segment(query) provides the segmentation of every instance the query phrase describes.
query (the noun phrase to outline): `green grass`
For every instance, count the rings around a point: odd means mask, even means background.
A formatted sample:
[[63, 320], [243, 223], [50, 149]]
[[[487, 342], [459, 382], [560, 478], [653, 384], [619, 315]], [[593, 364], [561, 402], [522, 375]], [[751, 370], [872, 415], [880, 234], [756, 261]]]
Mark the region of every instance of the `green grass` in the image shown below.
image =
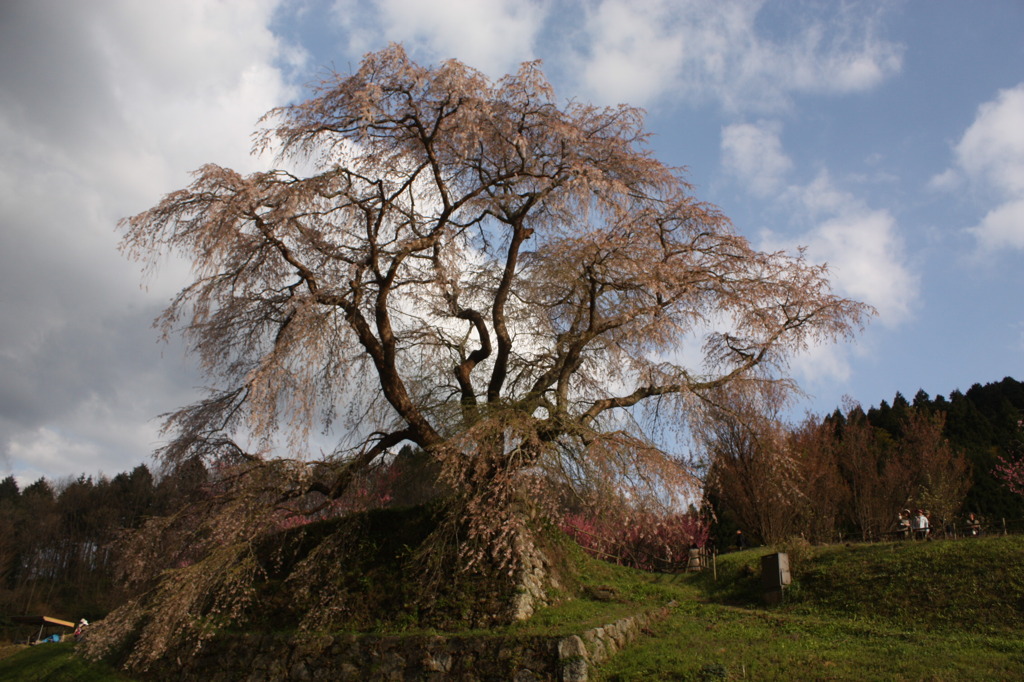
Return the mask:
[[73, 643], [48, 643], [23, 649], [12, 655], [0, 660], [0, 682], [20, 682], [35, 681], [58, 682], [123, 682], [133, 679], [121, 674], [107, 665], [92, 663], [75, 656]]
[[1024, 537], [924, 543], [894, 543], [813, 548], [797, 545], [790, 548], [794, 583], [783, 606], [766, 608], [758, 604], [760, 557], [772, 549], [749, 550], [719, 557], [717, 582], [709, 572], [678, 578], [678, 589], [689, 593], [667, 620], [654, 626], [652, 634], [601, 667], [598, 678], [609, 682], [619, 680], [1001, 680], [1024, 678], [1024, 648], [1020, 644], [1024, 618]]
[[1024, 673], [1024, 660], [1017, 633], [983, 634], [931, 631], [925, 628], [902, 628], [854, 618], [818, 617], [690, 602], [678, 608], [668, 620], [653, 627], [653, 634], [606, 664], [600, 672], [600, 680], [717, 680], [998, 680], [1019, 679]]
[[906, 624], [926, 623], [933, 628], [958, 628], [965, 623], [976, 629], [1001, 631], [1024, 628], [1024, 537], [993, 537], [984, 539], [922, 543], [891, 543], [823, 551], [801, 572], [795, 594], [796, 600], [828, 612], [883, 619]]
[[651, 609], [663, 606], [672, 601], [688, 597], [690, 593], [682, 588], [675, 576], [644, 573], [587, 557], [577, 548], [573, 548], [569, 561], [576, 571], [578, 597], [558, 602], [554, 605], [539, 609], [529, 620], [501, 629], [513, 633], [548, 635], [563, 635], [576, 634]]
[[[487, 636], [563, 635], [578, 632], [677, 600], [668, 618], [652, 626], [651, 634], [603, 665], [594, 678], [607, 682], [629, 680], [1024, 680], [1024, 537], [995, 537], [976, 540], [817, 547], [796, 544], [778, 549], [789, 551], [794, 582], [783, 606], [765, 608], [759, 604], [760, 556], [773, 550], [757, 549], [720, 556], [716, 581], [711, 572], [681, 575], [647, 574], [588, 559], [570, 549], [569, 561], [577, 569], [578, 588], [585, 596], [542, 609], [528, 622], [474, 633]], [[0, 661], [0, 682], [7, 680], [130, 680], [108, 667], [89, 664], [73, 656], [73, 644], [47, 644], [23, 650]]]

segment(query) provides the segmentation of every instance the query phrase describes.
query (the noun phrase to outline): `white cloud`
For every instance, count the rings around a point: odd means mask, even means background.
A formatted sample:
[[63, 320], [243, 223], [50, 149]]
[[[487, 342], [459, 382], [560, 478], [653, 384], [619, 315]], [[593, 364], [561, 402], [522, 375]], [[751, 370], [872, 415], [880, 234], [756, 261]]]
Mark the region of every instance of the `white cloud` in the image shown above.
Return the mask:
[[93, 443], [85, 443], [73, 438], [67, 438], [51, 428], [41, 427], [32, 432], [20, 434], [8, 443], [8, 455], [20, 463], [17, 479], [22, 487], [41, 477], [52, 477], [53, 472], [65, 472], [70, 475], [76, 472], [85, 473], [86, 467], [91, 470], [99, 454], [99, 447]]
[[953, 168], [950, 168], [934, 176], [929, 180], [928, 187], [933, 190], [940, 191], [952, 191], [959, 187], [963, 181], [962, 174]]
[[721, 146], [725, 170], [747, 186], [754, 195], [761, 197], [767, 197], [777, 192], [784, 184], [786, 175], [793, 166], [791, 159], [784, 153], [780, 139], [780, 125], [769, 122], [761, 122], [757, 124], [735, 124], [723, 128]]
[[804, 237], [812, 259], [829, 263], [835, 287], [852, 298], [868, 303], [876, 308], [883, 323], [893, 325], [903, 321], [918, 293], [918, 281], [908, 270], [903, 262], [902, 241], [899, 237], [895, 220], [887, 210], [873, 210], [862, 208], [846, 212], [826, 221]]
[[800, 378], [801, 383], [814, 384], [826, 384], [831, 381], [840, 382], [846, 382], [850, 379], [852, 372], [848, 355], [848, 345], [829, 344], [812, 346], [804, 350], [795, 357], [791, 364]]
[[1006, 247], [1018, 249], [1024, 249], [1024, 198], [1003, 203], [990, 211], [984, 216], [979, 224], [968, 230], [976, 237], [980, 248], [984, 252], [991, 252]]
[[673, 29], [674, 3], [666, 2], [635, 3], [622, 0], [606, 0], [586, 9], [584, 32], [590, 40], [589, 54], [579, 57], [581, 77], [585, 90], [598, 101], [613, 103], [624, 102], [639, 104], [652, 100], [678, 81], [685, 57], [684, 34]]
[[1014, 88], [1001, 91], [995, 100], [981, 105], [975, 120], [965, 133], [955, 149], [958, 165], [972, 180], [986, 183], [996, 190], [1008, 196], [1024, 196], [1024, 82]]
[[[838, 294], [874, 306], [882, 324], [893, 328], [905, 322], [919, 293], [919, 279], [908, 266], [897, 222], [888, 210], [871, 208], [852, 194], [836, 186], [828, 172], [823, 170], [808, 184], [785, 184], [794, 164], [782, 146], [778, 123], [762, 121], [756, 124], [735, 124], [723, 128], [721, 147], [723, 169], [745, 185], [753, 196], [768, 200], [769, 212], [784, 211], [790, 222], [807, 224], [807, 229], [798, 235], [763, 232], [760, 248], [770, 251], [782, 250], [794, 252], [803, 247], [810, 262], [827, 263], [832, 287]], [[851, 374], [851, 358], [857, 347], [852, 344], [813, 345], [794, 358], [790, 366], [803, 383], [816, 384], [847, 381]]]
[[991, 200], [995, 204], [977, 224], [967, 230], [976, 238], [980, 252], [985, 253], [1006, 247], [1024, 250], [1024, 82], [1013, 88], [1000, 91], [995, 99], [980, 106], [975, 119], [954, 149], [955, 166], [932, 178], [931, 185], [934, 189], [946, 190], [953, 189], [966, 180], [979, 195]]
[[772, 111], [786, 107], [795, 93], [848, 93], [869, 90], [901, 69], [902, 47], [880, 37], [877, 25], [885, 4], [861, 3], [851, 8], [809, 4], [771, 8], [774, 15], [766, 20], [763, 1], [747, 0], [556, 0], [449, 0], [443, 3], [420, 0], [334, 0], [332, 16], [345, 33], [348, 54], [353, 57], [398, 41], [418, 60], [428, 63], [455, 57], [494, 78], [514, 70], [521, 61], [548, 56], [563, 94], [606, 104], [628, 103], [644, 107], [664, 98], [716, 102], [729, 111]]
[[788, 199], [796, 201], [809, 215], [813, 219], [818, 219], [824, 216], [850, 212], [856, 208], [857, 202], [851, 195], [837, 188], [827, 172], [820, 172], [811, 182], [803, 186], [791, 186], [787, 191]]
[[447, 0], [441, 3], [418, 0], [379, 0], [373, 3], [362, 0], [336, 0], [333, 13], [337, 21], [350, 32], [354, 41], [352, 48], [360, 53], [381, 47], [387, 42], [401, 42], [416, 58], [431, 62], [456, 58], [496, 79], [517, 68], [520, 63], [534, 58], [535, 42], [548, 11], [548, 5], [535, 0], [494, 0], [487, 2], [476, 0]]
[[[188, 172], [208, 160], [248, 171], [263, 162], [249, 156], [250, 136], [257, 120], [267, 109], [285, 103], [297, 93], [284, 74], [302, 60], [302, 52], [283, 43], [268, 29], [277, 0], [256, 0], [244, 3], [195, 0], [158, 3], [111, 0], [75, 3], [42, 0], [10, 4], [0, 25], [0, 60], [19, 67], [0, 72], [0, 318], [18, 322], [0, 327], [0, 455], [11, 473], [42, 471], [53, 476], [127, 468], [148, 456], [155, 428], [152, 417], [192, 398], [193, 372], [161, 357], [150, 322], [166, 297], [182, 283], [173, 276], [153, 280], [148, 293], [139, 290], [139, 269], [117, 253], [116, 220], [154, 204], [162, 194], [186, 184]], [[167, 356], [177, 359], [177, 346]]]
[[[152, 401], [146, 401], [134, 409], [126, 410], [124, 405], [115, 405], [106, 397], [94, 393], [85, 399], [58, 425], [45, 425], [32, 430], [23, 430], [10, 439], [7, 449], [8, 457], [14, 461], [19, 480], [30, 482], [42, 477], [107, 474], [114, 475], [146, 459], [160, 441], [159, 424], [152, 414], [143, 414], [142, 409], [153, 407]], [[126, 462], [122, 456], [126, 452], [138, 453], [132, 462]]]
[[[128, 128], [123, 131], [131, 150], [163, 159], [174, 169], [191, 169], [205, 162], [225, 163], [245, 172], [261, 164], [249, 155], [250, 136], [260, 115], [297, 95], [299, 90], [286, 82], [279, 62], [293, 60], [297, 49], [284, 44], [267, 28], [277, 0], [235, 3], [194, 0], [166, 4], [126, 2], [95, 30], [95, 45], [104, 56], [105, 77], [111, 82], [115, 104]], [[123, 159], [112, 159], [114, 168], [124, 168]]]
[[586, 95], [602, 102], [645, 104], [663, 96], [717, 100], [727, 111], [770, 111], [784, 108], [794, 93], [848, 93], [869, 90], [902, 68], [902, 47], [878, 36], [875, 11], [860, 11], [803, 5], [791, 15], [775, 18], [775, 23], [786, 26], [781, 37], [770, 37], [763, 28], [762, 11], [765, 3], [737, 0], [714, 2], [655, 0], [639, 3], [628, 0], [600, 0], [584, 4], [585, 20], [582, 37], [587, 46], [578, 52]]
[[764, 248], [793, 250], [799, 245], [806, 246], [809, 260], [828, 263], [833, 286], [843, 295], [869, 304], [876, 308], [881, 322], [889, 326], [896, 326], [904, 321], [919, 293], [919, 280], [908, 266], [896, 220], [888, 210], [870, 208], [852, 195], [836, 187], [828, 174], [823, 172], [807, 185], [790, 187], [780, 201], [787, 203], [811, 220], [813, 227], [803, 234], [791, 239], [781, 239], [778, 235], [766, 234]]

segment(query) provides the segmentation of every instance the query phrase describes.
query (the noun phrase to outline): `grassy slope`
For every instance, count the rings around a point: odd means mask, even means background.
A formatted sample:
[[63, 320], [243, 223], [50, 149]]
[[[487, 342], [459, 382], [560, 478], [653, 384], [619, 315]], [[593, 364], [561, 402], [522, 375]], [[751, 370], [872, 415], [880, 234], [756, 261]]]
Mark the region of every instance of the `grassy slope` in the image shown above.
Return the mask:
[[0, 682], [24, 682], [30, 680], [44, 680], [48, 682], [122, 682], [131, 680], [105, 665], [90, 663], [74, 656], [74, 643], [48, 643], [32, 647], [25, 648], [0, 661]]
[[[532, 620], [492, 634], [564, 634], [577, 632], [674, 599], [681, 602], [668, 620], [655, 626], [653, 633], [602, 667], [597, 676], [604, 680], [715, 680], [724, 679], [789, 680], [1000, 680], [1024, 678], [1024, 647], [1020, 643], [1024, 613], [1024, 538], [994, 538], [970, 541], [788, 548], [795, 581], [784, 606], [767, 609], [758, 606], [759, 557], [770, 550], [756, 549], [719, 557], [717, 582], [709, 572], [676, 576], [644, 574], [574, 556], [584, 593], [593, 595], [540, 611]], [[41, 645], [0, 661], [0, 680], [127, 680], [107, 668], [90, 666], [72, 657], [70, 645]]]
[[946, 542], [788, 548], [794, 581], [784, 606], [768, 609], [758, 606], [759, 557], [770, 550], [751, 550], [719, 557], [717, 582], [709, 573], [679, 578], [679, 587], [690, 594], [669, 620], [655, 628], [655, 634], [602, 667], [603, 680], [715, 680], [719, 679], [802, 680], [1000, 680], [1024, 678], [1024, 648], [1020, 643], [1024, 610], [1024, 537], [994, 538]]

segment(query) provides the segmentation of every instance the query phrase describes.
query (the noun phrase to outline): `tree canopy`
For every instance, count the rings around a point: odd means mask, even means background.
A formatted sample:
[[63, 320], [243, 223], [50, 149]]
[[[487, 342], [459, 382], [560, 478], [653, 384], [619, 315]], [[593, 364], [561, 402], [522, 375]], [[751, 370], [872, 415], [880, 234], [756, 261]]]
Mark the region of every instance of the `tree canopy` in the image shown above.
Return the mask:
[[[292, 452], [302, 451], [310, 434], [344, 412], [344, 446], [335, 453], [348, 470], [368, 465], [390, 448], [408, 440], [438, 457], [443, 450], [468, 459], [482, 448], [517, 469], [536, 462], [550, 447], [570, 439], [576, 446], [558, 450], [583, 464], [603, 449], [649, 450], [650, 438], [627, 426], [639, 406], [655, 405], [663, 414], [683, 415], [720, 385], [780, 381], [789, 354], [809, 343], [850, 335], [868, 309], [830, 293], [825, 267], [788, 254], [756, 252], [716, 208], [695, 200], [680, 172], [655, 160], [645, 146], [642, 111], [631, 107], [600, 108], [573, 102], [559, 107], [536, 62], [495, 83], [455, 60], [430, 69], [411, 62], [399, 46], [368, 55], [355, 74], [326, 79], [307, 101], [270, 112], [256, 146], [275, 150], [284, 168], [245, 176], [213, 164], [202, 167], [189, 188], [169, 194], [155, 207], [124, 221], [126, 251], [152, 263], [172, 250], [192, 261], [196, 278], [176, 298], [162, 317], [166, 332], [179, 324], [218, 389], [206, 399], [169, 417], [177, 436], [164, 453], [169, 457], [268, 456], [282, 429]], [[239, 446], [229, 435], [241, 426], [257, 448]], [[691, 367], [683, 361], [699, 343], [701, 362]], [[488, 434], [507, 434], [497, 449]], [[330, 487], [335, 493], [349, 480], [343, 476]]]

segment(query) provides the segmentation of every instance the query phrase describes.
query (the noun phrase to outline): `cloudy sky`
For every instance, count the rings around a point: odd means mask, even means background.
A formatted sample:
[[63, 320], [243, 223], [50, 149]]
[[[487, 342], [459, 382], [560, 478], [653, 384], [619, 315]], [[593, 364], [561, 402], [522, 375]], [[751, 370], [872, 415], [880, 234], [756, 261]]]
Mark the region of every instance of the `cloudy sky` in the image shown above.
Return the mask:
[[118, 252], [116, 223], [187, 183], [189, 171], [208, 161], [249, 171], [265, 162], [247, 155], [255, 122], [267, 109], [303, 98], [306, 85], [329, 69], [348, 72], [365, 52], [399, 41], [421, 63], [455, 57], [497, 78], [522, 61], [541, 58], [559, 97], [646, 107], [655, 153], [666, 163], [685, 166], [700, 198], [717, 203], [754, 244], [765, 249], [806, 247], [812, 259], [830, 264], [838, 291], [876, 306], [879, 314], [854, 344], [813, 350], [795, 360], [792, 370], [809, 395], [798, 410], [832, 411], [846, 395], [868, 406], [922, 389], [933, 396], [1010, 376], [1024, 380], [1024, 4], [1018, 0], [819, 1], [641, 0], [3, 0], [0, 11], [0, 473], [27, 483], [41, 476], [114, 474], [146, 461], [159, 441], [157, 416], [196, 398], [203, 381], [176, 343], [161, 344], [149, 323], [183, 283], [188, 270], [175, 262], [148, 279]]

